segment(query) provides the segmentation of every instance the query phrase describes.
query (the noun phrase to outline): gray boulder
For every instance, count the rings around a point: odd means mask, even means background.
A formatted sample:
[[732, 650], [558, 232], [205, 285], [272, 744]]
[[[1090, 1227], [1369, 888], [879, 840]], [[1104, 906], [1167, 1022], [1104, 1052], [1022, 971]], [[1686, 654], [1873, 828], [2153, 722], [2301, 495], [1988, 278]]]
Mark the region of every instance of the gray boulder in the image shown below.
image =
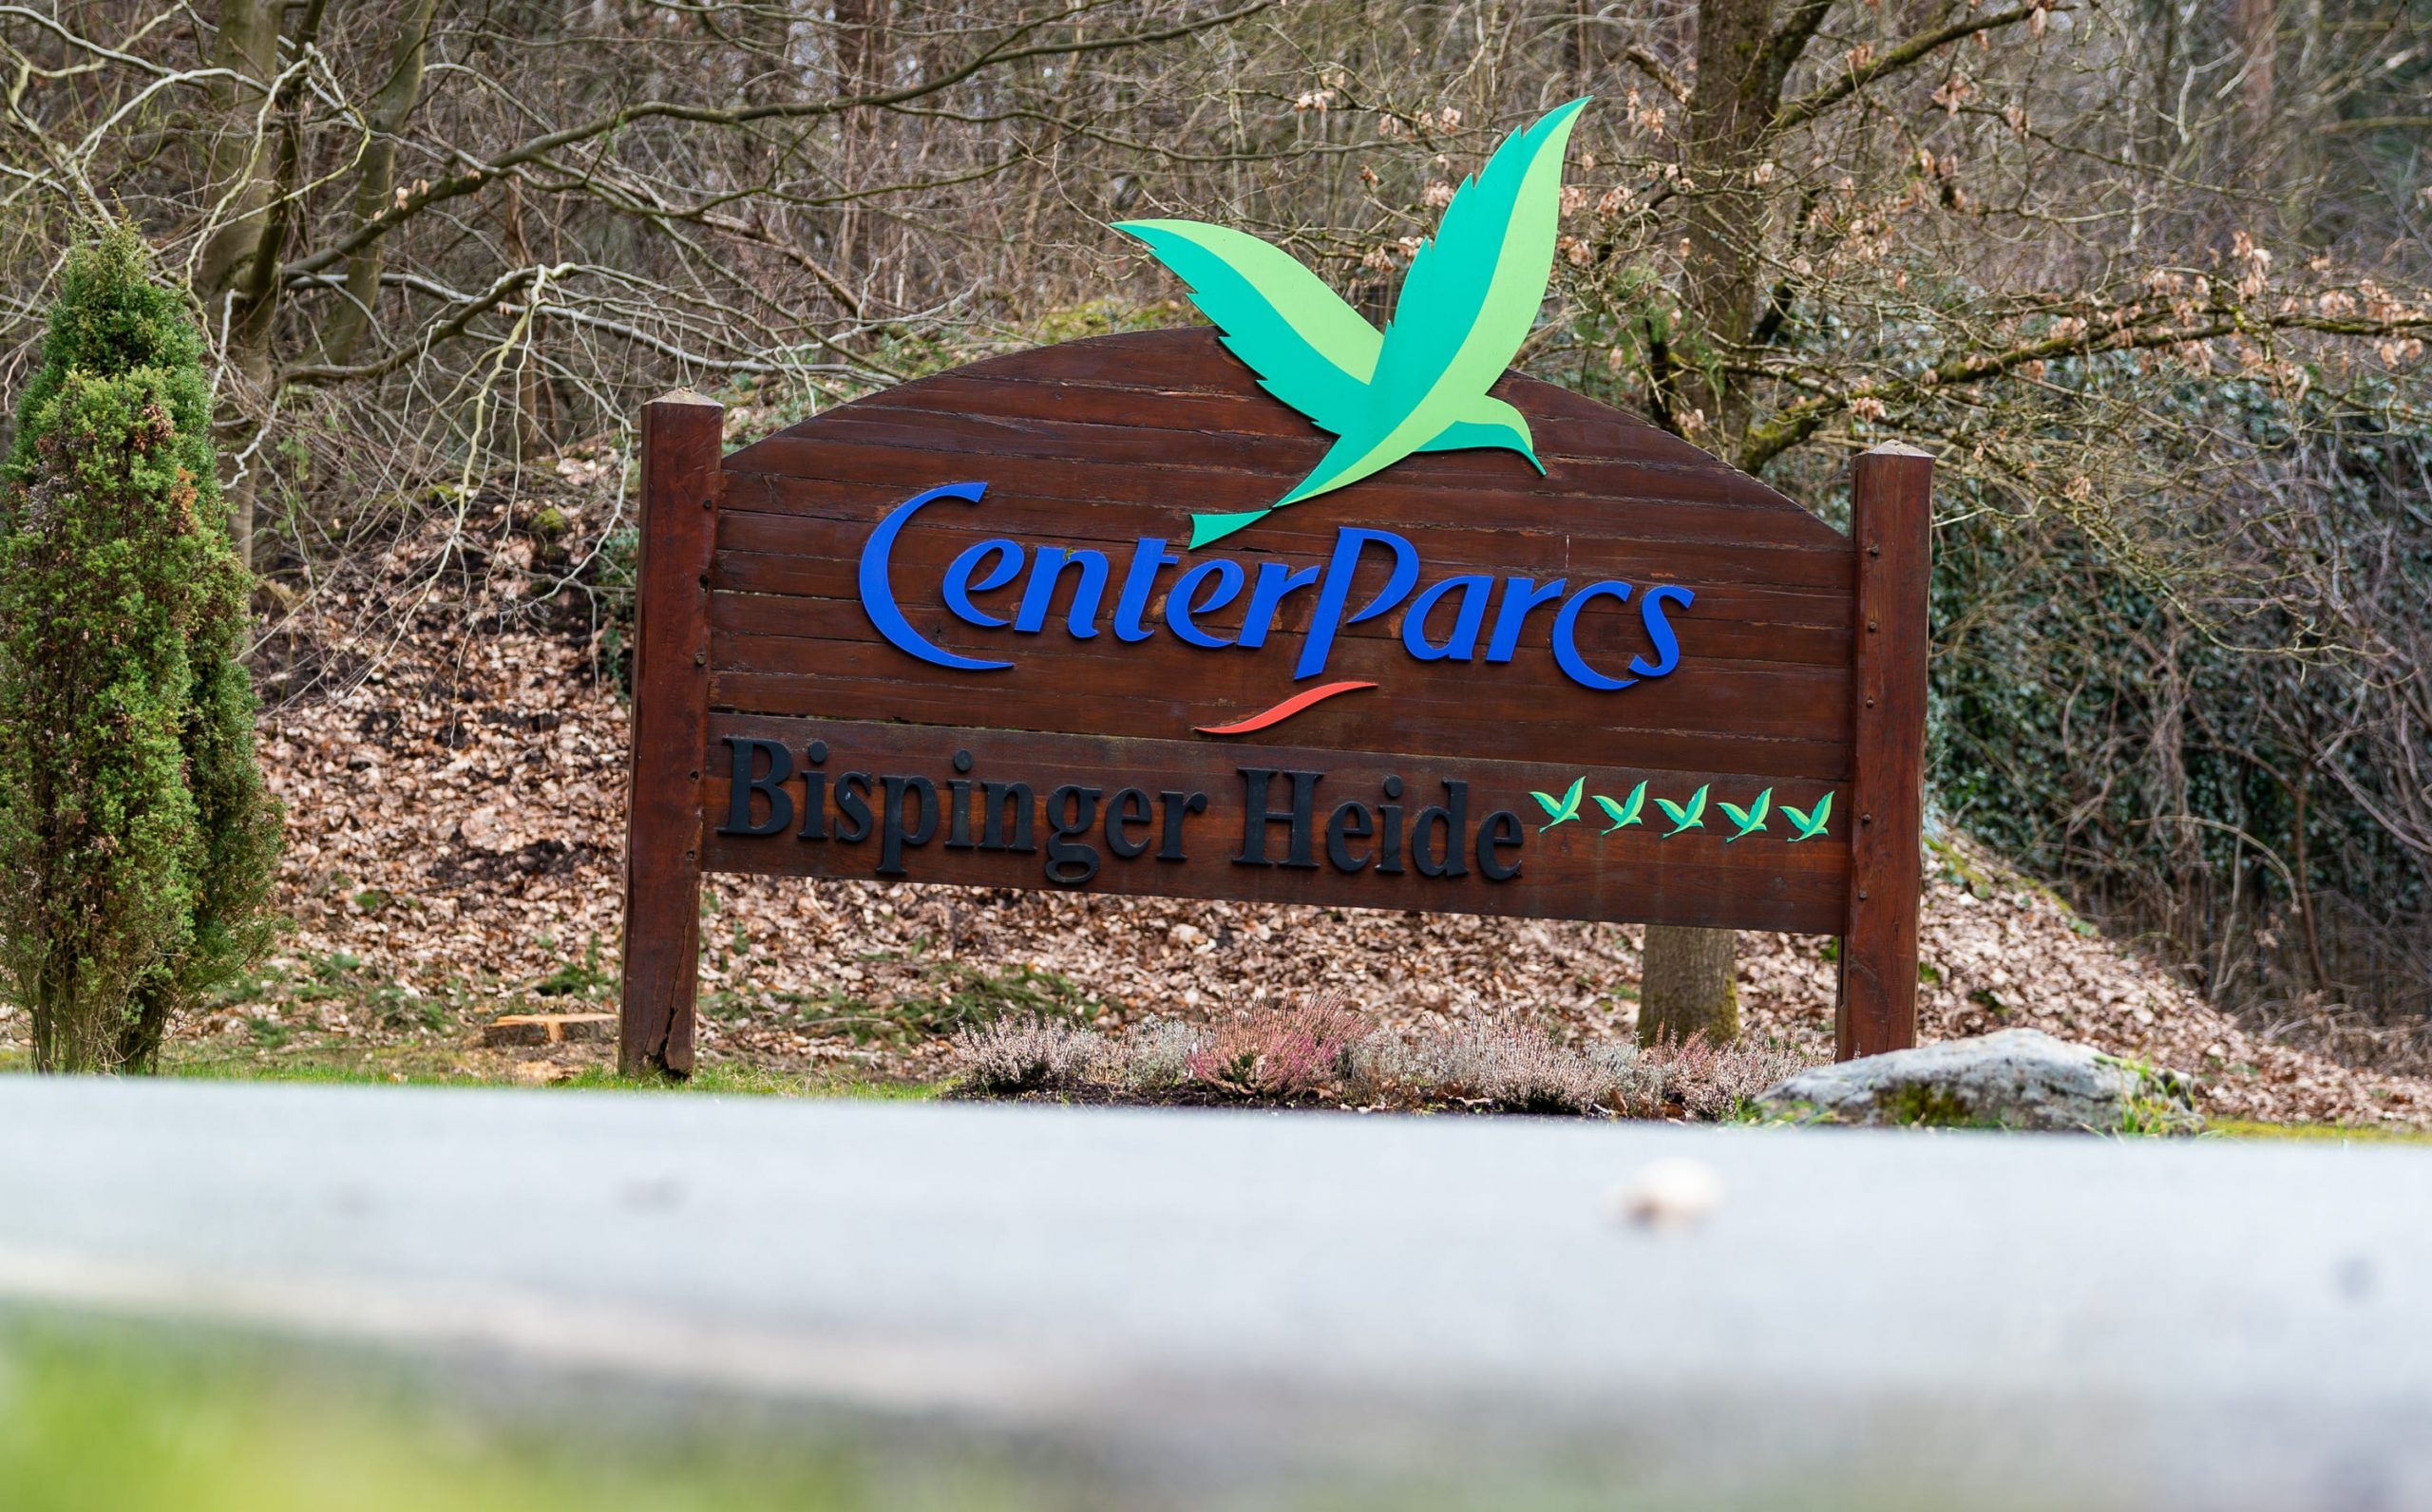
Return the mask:
[[2191, 1132], [2201, 1126], [2184, 1078], [2030, 1030], [2019, 1029], [1845, 1062], [1804, 1071], [1764, 1093], [1758, 1104], [1776, 1117], [1810, 1123], [1955, 1126], [2091, 1132]]

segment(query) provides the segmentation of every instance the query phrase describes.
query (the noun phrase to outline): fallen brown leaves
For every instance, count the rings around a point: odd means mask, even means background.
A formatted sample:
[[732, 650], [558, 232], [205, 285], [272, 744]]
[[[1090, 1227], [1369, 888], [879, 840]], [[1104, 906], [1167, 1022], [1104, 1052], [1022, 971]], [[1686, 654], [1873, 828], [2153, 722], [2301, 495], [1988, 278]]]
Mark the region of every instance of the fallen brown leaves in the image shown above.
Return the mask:
[[[2210, 1118], [2432, 1126], [2432, 1085], [2414, 1078], [2368, 1073], [2250, 1034], [2158, 966], [2098, 934], [2056, 898], [1962, 841], [1940, 844], [1931, 858], [1920, 936], [1919, 1029], [1922, 1040], [1949, 1039], [2012, 1028], [2032, 1028], [2194, 1077], [2200, 1109]], [[1829, 1044], [1834, 978], [1821, 938], [1743, 935], [1739, 976], [1751, 1030]]]
[[[531, 545], [498, 508], [452, 545], [445, 520], [400, 542], [383, 559], [386, 580], [325, 588], [308, 649], [314, 667], [356, 671], [262, 717], [262, 759], [290, 816], [281, 905], [294, 920], [278, 965], [292, 976], [343, 954], [393, 997], [446, 997], [483, 1013], [533, 1009], [549, 989], [599, 1001], [617, 959], [627, 715], [594, 629], [560, 609], [535, 608]], [[1034, 968], [1072, 979], [1112, 1030], [1153, 1016], [1207, 1021], [1266, 1004], [1338, 992], [1379, 1027], [1445, 1030], [1486, 1019], [1538, 1025], [1585, 1048], [1632, 1033], [1640, 932], [1625, 926], [1055, 894], [717, 877], [704, 921], [704, 1056], [797, 1068], [867, 1054], [883, 1073], [936, 1075], [943, 1038], [865, 1051], [833, 1028], [940, 993], [940, 981]], [[2249, 1035], [2155, 966], [2097, 936], [2053, 898], [1960, 844], [1943, 848], [1925, 905], [1920, 1031], [1930, 1039], [2029, 1026], [2196, 1076], [2208, 1114], [2262, 1120], [2432, 1125], [2432, 1083], [2366, 1073]], [[1830, 1053], [1834, 971], [1823, 938], [1744, 935], [1739, 973], [1747, 1030], [1807, 1054]], [[264, 1015], [367, 1036], [390, 1031], [356, 1008], [282, 999], [238, 1003], [182, 1033], [215, 1032]], [[580, 526], [579, 499], [558, 503]]]

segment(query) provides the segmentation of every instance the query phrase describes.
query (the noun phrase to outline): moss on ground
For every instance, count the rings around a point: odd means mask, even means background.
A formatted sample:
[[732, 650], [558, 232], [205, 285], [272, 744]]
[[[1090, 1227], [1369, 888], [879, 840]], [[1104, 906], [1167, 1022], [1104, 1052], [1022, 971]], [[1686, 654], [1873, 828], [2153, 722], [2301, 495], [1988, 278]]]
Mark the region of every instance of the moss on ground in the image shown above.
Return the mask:
[[1905, 1126], [1995, 1129], [2006, 1126], [1998, 1121], [1980, 1116], [1968, 1102], [1947, 1088], [1920, 1084], [1904, 1084], [1888, 1089], [1875, 1100], [1878, 1108], [1890, 1123]]

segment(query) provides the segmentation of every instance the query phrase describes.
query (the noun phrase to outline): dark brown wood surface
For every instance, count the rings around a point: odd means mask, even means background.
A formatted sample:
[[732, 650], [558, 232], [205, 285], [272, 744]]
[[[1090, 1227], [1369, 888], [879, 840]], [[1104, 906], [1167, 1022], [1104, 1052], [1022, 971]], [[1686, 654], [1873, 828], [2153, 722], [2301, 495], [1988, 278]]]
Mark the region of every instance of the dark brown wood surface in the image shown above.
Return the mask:
[[[1372, 681], [1380, 686], [1300, 714], [1282, 734], [1300, 744], [1454, 758], [1525, 753], [1530, 760], [1845, 779], [1848, 769], [1852, 571], [1848, 539], [1802, 508], [1676, 439], [1620, 413], [1543, 383], [1507, 376], [1496, 391], [1528, 415], [1547, 475], [1509, 452], [1425, 453], [1348, 489], [1282, 509], [1237, 535], [1186, 554], [1191, 515], [1269, 504], [1314, 463], [1330, 439], [1259, 388], [1209, 331], [1110, 337], [1015, 355], [902, 387], [812, 419], [727, 458], [729, 490], [712, 570], [712, 704], [734, 711], [1191, 739], [1191, 730], [1259, 712], [1307, 685], [1294, 681], [1316, 594], [1287, 596], [1264, 649], [1209, 651], [1160, 633], [1138, 645], [1103, 632], [1134, 540], [1163, 538], [1189, 565], [1204, 557], [1305, 567], [1324, 562], [1342, 525], [1389, 529], [1411, 540], [1423, 564], [1420, 586], [1461, 573], [1688, 587], [1698, 596], [1670, 614], [1683, 649], [1673, 674], [1598, 692], [1563, 676], [1549, 654], [1550, 612], [1528, 620], [1510, 664], [1419, 663], [1400, 644], [1408, 602], [1385, 616], [1343, 627], [1320, 678]], [[1070, 582], [1060, 587], [1050, 633], [1039, 636], [972, 628], [944, 612], [936, 591], [947, 562], [968, 546], [995, 538], [1098, 550], [1109, 558], [1112, 581], [1092, 640], [1059, 633]], [[1009, 671], [972, 674], [918, 662], [875, 636], [858, 600], [861, 544], [876, 520], [918, 491], [958, 482], [986, 482], [981, 503], [940, 502], [900, 539], [893, 576], [913, 628], [950, 652], [1016, 663]], [[1606, 602], [1579, 620], [1581, 652], [1619, 673], [1647, 647], [1636, 605]], [[1202, 623], [1219, 635], [1238, 630], [1247, 595]], [[982, 601], [1002, 612], [1020, 596], [1020, 580]], [[1374, 552], [1353, 601], [1384, 577]]]
[[1930, 561], [1932, 459], [1904, 447], [1879, 447], [1857, 458], [1852, 476], [1852, 534], [1857, 552], [1856, 669], [1849, 902], [1841, 962], [1841, 1001], [1836, 1036], [1841, 1059], [1879, 1053], [1914, 1045], [1920, 896], [1924, 727], [1928, 686], [1927, 626]]
[[694, 1015], [696, 1003], [702, 776], [709, 679], [708, 580], [720, 493], [723, 408], [695, 395], [678, 394], [653, 401], [643, 408], [640, 554], [634, 664], [633, 752], [625, 872], [626, 941], [622, 970], [619, 1064], [626, 1074], [690, 1073], [694, 1061]]
[[[832, 786], [827, 788], [824, 840], [801, 840], [804, 752], [814, 739], [826, 744], [828, 783], [846, 772], [925, 776], [942, 796], [952, 779], [1028, 784], [1037, 842], [1049, 834], [1048, 800], [1059, 785], [1206, 793], [1208, 807], [1186, 821], [1187, 863], [1111, 855], [1100, 825], [1083, 840], [1101, 853], [1092, 891], [1493, 914], [1695, 924], [1724, 912], [1748, 927], [1829, 935], [1841, 929], [1849, 848], [1837, 835], [1792, 843], [1779, 818], [1766, 834], [1734, 841], [1719, 802], [1748, 803], [1770, 785], [1776, 801], [1811, 806], [1826, 784], [1779, 783], [1758, 774], [1677, 771], [1615, 765], [1585, 769], [1504, 760], [1377, 757], [1310, 747], [1081, 736], [714, 713], [708, 727], [712, 756], [705, 775], [706, 862], [711, 871], [869, 878], [876, 870], [879, 836], [849, 844], [837, 840]], [[1401, 777], [1404, 818], [1446, 802], [1445, 778], [1467, 783], [1470, 835], [1497, 808], [1519, 816], [1519, 876], [1497, 883], [1478, 876], [1472, 841], [1463, 879], [1339, 871], [1324, 862], [1322, 838], [1313, 846], [1313, 869], [1237, 864], [1244, 834], [1242, 766], [1322, 771], [1313, 796], [1318, 835], [1334, 806], [1349, 800], [1378, 808], [1388, 774]], [[731, 816], [732, 736], [779, 740], [793, 753], [792, 824], [770, 837], [716, 833]], [[904, 851], [902, 880], [1020, 887], [1048, 887], [1042, 853], [946, 849], [943, 824], [926, 843]], [[1711, 784], [1703, 826], [1675, 836], [1650, 797], [1640, 823], [1607, 836], [1604, 814], [1585, 796], [1579, 818], [1545, 830], [1549, 818], [1528, 795], [1531, 789], [1559, 793], [1580, 776], [1589, 791], [1624, 799], [1642, 779], [1654, 794], [1683, 803], [1700, 784]], [[1283, 853], [1289, 827], [1268, 825], [1269, 854]], [[1290, 791], [1279, 781], [1271, 784], [1270, 805], [1285, 807]], [[959, 749], [973, 756], [967, 776], [952, 765]], [[1357, 849], [1373, 854], [1378, 841], [1370, 836]]]
[[[1059, 785], [1207, 795], [1184, 822], [1188, 861], [1114, 855], [1100, 822], [1092, 891], [1845, 933], [1843, 1053], [1911, 1041], [1930, 462], [1873, 453], [1858, 464], [1857, 544], [1770, 488], [1644, 423], [1552, 386], [1508, 374], [1493, 390], [1529, 419], [1544, 476], [1509, 451], [1421, 454], [1192, 552], [1191, 516], [1268, 506], [1320, 461], [1332, 440], [1276, 399], [1205, 329], [1119, 335], [1012, 354], [868, 396], [719, 458], [715, 406], [661, 400], [645, 414], [644, 536], [623, 1053], [627, 1068], [689, 1068], [701, 869], [1044, 888], [1051, 793]], [[1037, 852], [910, 843], [883, 870], [881, 839], [839, 840], [834, 786], [825, 785], [818, 836], [729, 834], [732, 737], [783, 744], [798, 827], [814, 741], [823, 784], [848, 773], [1029, 784]], [[1346, 525], [1402, 536], [1421, 559], [1417, 587], [1387, 614], [1340, 627], [1320, 675], [1295, 677], [1318, 592], [1299, 588], [1276, 605], [1264, 647], [1198, 648], [1173, 633], [1165, 604], [1182, 572], [1209, 558], [1298, 570], [1322, 566]], [[1630, 583], [1633, 596], [1581, 614], [1576, 644], [1591, 665], [1618, 675], [1651, 649], [1638, 607], [1657, 585], [1696, 595], [1668, 614], [1682, 656], [1673, 672], [1601, 692], [1566, 677], [1551, 655], [1552, 608], [1532, 612], [1509, 663], [1416, 660], [1400, 638], [1417, 593], [1464, 573], [1502, 578]], [[1321, 826], [1337, 803], [1360, 802], [1379, 820], [1391, 773], [1407, 815], [1443, 802], [1447, 779], [1468, 784], [1471, 835], [1496, 810], [1516, 815], [1518, 876], [1437, 878], [1326, 865]], [[1092, 637], [1067, 634], [1073, 575], [1060, 581], [1043, 634], [971, 626], [945, 611], [940, 584], [960, 553], [996, 539], [1104, 555], [1109, 571]], [[984, 500], [931, 503], [898, 539], [888, 579], [911, 629], [950, 652], [1015, 663], [998, 672], [938, 668], [886, 642], [861, 602], [860, 558], [877, 522], [917, 493], [984, 482]], [[1317, 867], [1242, 865], [1244, 768], [1319, 771]], [[1158, 573], [1146, 640], [1119, 640], [1112, 622], [1136, 540], [1156, 537], [1182, 560]], [[1203, 734], [1326, 682], [1372, 682], [1246, 737]], [[1831, 794], [1834, 815], [1821, 837], [1798, 841], [1784, 810]], [[1649, 796], [1636, 824], [1615, 830], [1592, 796], [1622, 802], [1642, 780]], [[1654, 799], [1682, 803], [1704, 786], [1703, 824], [1675, 834]], [[1738, 840], [1722, 807], [1762, 795], [1766, 823]], [[1560, 794], [1583, 782], [1577, 817], [1555, 823], [1530, 793]], [[1246, 592], [1198, 623], [1222, 638], [1243, 628]], [[1023, 596], [1028, 565], [979, 604], [1007, 618]], [[1383, 554], [1372, 548], [1354, 582], [1355, 609], [1384, 581]]]

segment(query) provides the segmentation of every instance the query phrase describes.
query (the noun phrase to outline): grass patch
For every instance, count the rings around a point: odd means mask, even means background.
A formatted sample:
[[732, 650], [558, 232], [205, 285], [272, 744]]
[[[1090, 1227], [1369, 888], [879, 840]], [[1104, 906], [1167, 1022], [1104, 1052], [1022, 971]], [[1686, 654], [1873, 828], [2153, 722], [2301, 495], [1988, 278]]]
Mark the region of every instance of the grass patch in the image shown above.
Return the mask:
[[[219, 1038], [172, 1042], [162, 1050], [161, 1075], [182, 1079], [372, 1086], [405, 1085], [529, 1088], [512, 1074], [518, 1057], [507, 1052], [470, 1050], [456, 1044], [371, 1044], [337, 1036], [316, 1036], [316, 1043], [268, 1055], [243, 1040], [223, 1044]], [[743, 1062], [705, 1064], [687, 1081], [623, 1077], [610, 1063], [582, 1067], [541, 1090], [624, 1091], [902, 1101], [934, 1098], [940, 1089], [929, 1084], [871, 1077], [847, 1069], [792, 1072]], [[31, 1070], [28, 1054], [14, 1052], [0, 1056], [0, 1070]]]
[[1084, 1024], [1098, 1017], [1108, 1006], [1105, 1000], [1060, 973], [1026, 966], [996, 971], [956, 960], [921, 960], [917, 954], [900, 962], [919, 973], [920, 984], [887, 1003], [869, 995], [832, 991], [820, 995], [723, 992], [705, 994], [702, 1014], [732, 1022], [770, 1017], [790, 1022], [808, 1033], [846, 1040], [854, 1045], [902, 1049], [1011, 1018]]
[[573, 997], [605, 1002], [612, 997], [618, 985], [618, 978], [603, 962], [599, 943], [596, 936], [588, 939], [581, 959], [563, 962], [532, 989], [537, 995], [546, 998]]
[[2208, 1134], [2231, 1139], [2310, 1143], [2432, 1144], [2432, 1131], [2381, 1126], [2313, 1124], [2282, 1125], [2242, 1120], [2215, 1120], [2208, 1125]]
[[283, 1351], [227, 1337], [143, 1337], [125, 1328], [17, 1322], [0, 1323], [0, 1377], [10, 1409], [0, 1417], [0, 1479], [11, 1512], [413, 1512], [444, 1507], [469, 1512], [818, 1512], [842, 1508], [970, 1509], [978, 1512], [1072, 1503], [1019, 1485], [1008, 1467], [978, 1454], [883, 1458], [795, 1425], [711, 1423], [697, 1410], [674, 1429], [626, 1421], [602, 1427], [503, 1403], [484, 1412], [448, 1404], [392, 1367]]
[[[1092, 1450], [940, 1424], [861, 1419], [746, 1398], [573, 1381], [506, 1366], [417, 1365], [368, 1351], [278, 1344], [220, 1330], [147, 1327], [0, 1313], [0, 1503], [10, 1512], [1108, 1512], [1264, 1507], [1280, 1512], [1935, 1512], [1985, 1501], [1886, 1465], [1729, 1486], [1643, 1486], [1628, 1462], [1588, 1446], [1474, 1463], [1422, 1449], [1269, 1482], [1203, 1487], [1190, 1467], [1115, 1465]], [[1999, 1506], [2047, 1505], [2026, 1495]]]
[[800, 1075], [758, 1068], [749, 1065], [715, 1064], [697, 1068], [693, 1077], [680, 1083], [654, 1077], [629, 1078], [609, 1067], [589, 1068], [554, 1086], [553, 1089], [821, 1098], [848, 1098], [883, 1101], [923, 1101], [937, 1098], [942, 1088], [928, 1083], [881, 1080], [844, 1073]]

